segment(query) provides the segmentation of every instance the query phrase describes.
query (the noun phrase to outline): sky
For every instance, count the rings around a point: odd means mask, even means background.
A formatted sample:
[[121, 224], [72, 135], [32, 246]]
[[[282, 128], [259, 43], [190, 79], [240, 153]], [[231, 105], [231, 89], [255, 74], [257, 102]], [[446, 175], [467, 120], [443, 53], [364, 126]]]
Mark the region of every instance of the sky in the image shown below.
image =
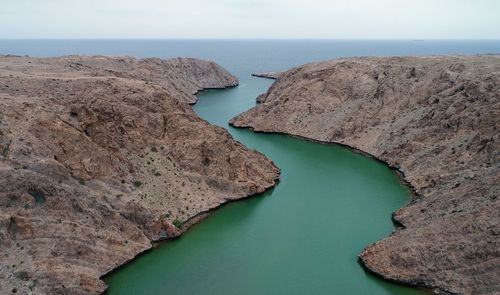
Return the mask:
[[0, 38], [116, 38], [231, 39], [235, 38], [248, 39], [442, 39], [500, 39], [500, 0], [317, 0], [0, 0]]

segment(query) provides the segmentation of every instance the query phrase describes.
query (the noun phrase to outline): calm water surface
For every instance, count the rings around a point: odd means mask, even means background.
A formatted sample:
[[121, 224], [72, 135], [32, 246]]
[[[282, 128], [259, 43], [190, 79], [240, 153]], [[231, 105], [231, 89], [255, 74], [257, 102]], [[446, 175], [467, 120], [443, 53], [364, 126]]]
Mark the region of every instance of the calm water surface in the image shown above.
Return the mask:
[[234, 89], [204, 91], [194, 109], [199, 115], [210, 122], [228, 129], [238, 141], [267, 155], [282, 169], [282, 180], [274, 190], [263, 195], [225, 206], [177, 240], [164, 243], [108, 277], [109, 294], [349, 294], [422, 294], [422, 292], [383, 281], [365, 272], [357, 261], [357, 255], [367, 245], [388, 235], [393, 229], [390, 214], [410, 200], [410, 192], [386, 166], [342, 147], [309, 142], [280, 135], [258, 134], [247, 130], [228, 127], [227, 122], [231, 117], [252, 107], [256, 96], [268, 88], [272, 81], [250, 77], [251, 72], [282, 70], [308, 62], [345, 56], [374, 55], [413, 55], [459, 53], [467, 54], [500, 52], [500, 41], [325, 41], [189, 40], [0, 40], [0, 54], [27, 54], [37, 56], [48, 56], [68, 54], [92, 54], [172, 57], [177, 56], [189, 56], [215, 60], [240, 78], [241, 85]]

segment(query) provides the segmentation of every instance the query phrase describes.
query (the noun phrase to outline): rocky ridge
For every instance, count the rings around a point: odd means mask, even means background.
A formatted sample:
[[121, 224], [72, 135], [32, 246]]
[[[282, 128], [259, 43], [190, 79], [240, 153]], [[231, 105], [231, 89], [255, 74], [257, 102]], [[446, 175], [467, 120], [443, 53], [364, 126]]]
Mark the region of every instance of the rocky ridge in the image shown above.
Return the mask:
[[231, 124], [237, 127], [249, 127], [257, 131], [283, 133], [328, 143], [341, 143], [370, 154], [404, 173], [406, 179], [417, 192], [411, 203], [394, 213], [393, 219], [401, 225], [387, 238], [368, 246], [360, 255], [360, 261], [369, 269], [387, 279], [407, 284], [435, 289], [439, 292], [458, 294], [498, 294], [500, 290], [500, 165], [499, 157], [500, 93], [500, 56], [496, 55], [470, 56], [393, 57], [381, 58], [370, 57], [342, 59], [309, 64], [289, 70], [281, 75], [265, 94], [259, 96], [257, 106], [231, 120]]
[[195, 93], [206, 88], [220, 88], [238, 85], [238, 80], [215, 63], [200, 60], [179, 58], [167, 60], [152, 58], [140, 60], [128, 57], [118, 58], [98, 56], [71, 56], [55, 58], [41, 58], [2, 56], [0, 60], [0, 257], [0, 294], [99, 294], [106, 289], [101, 276], [151, 247], [151, 241], [177, 236], [202, 215], [228, 201], [260, 193], [275, 184], [280, 172], [272, 162], [256, 151], [247, 149], [233, 139], [226, 130], [211, 125], [197, 116], [188, 104], [196, 101]]
[[271, 79], [275, 79], [279, 78], [279, 76], [283, 73], [281, 72], [261, 72], [259, 73], [252, 73], [251, 75], [254, 77], [258, 77]]

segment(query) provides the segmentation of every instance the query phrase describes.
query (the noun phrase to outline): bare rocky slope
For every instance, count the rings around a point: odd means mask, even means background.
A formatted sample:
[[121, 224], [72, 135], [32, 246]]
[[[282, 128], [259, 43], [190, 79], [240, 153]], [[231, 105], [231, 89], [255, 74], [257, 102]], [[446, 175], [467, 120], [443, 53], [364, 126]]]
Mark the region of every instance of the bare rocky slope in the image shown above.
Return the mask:
[[151, 241], [177, 236], [205, 213], [227, 201], [257, 194], [274, 185], [280, 173], [272, 162], [256, 151], [247, 149], [233, 139], [226, 130], [211, 125], [197, 116], [188, 104], [196, 101], [195, 93], [205, 88], [220, 88], [238, 85], [238, 80], [215, 63], [193, 59], [146, 59], [72, 56], [56, 58], [40, 58], [1, 56], [0, 64], [0, 294], [99, 294], [107, 288], [99, 277], [151, 247]]
[[456, 294], [500, 294], [500, 165], [499, 161], [500, 89], [500, 55], [484, 55], [480, 56], [453, 56], [362, 58], [341, 59], [305, 65], [283, 73], [267, 92], [259, 97], [260, 104], [230, 121], [236, 127], [250, 127], [257, 131], [285, 133], [324, 142], [345, 144], [370, 154], [401, 170], [417, 193], [410, 204], [394, 213], [394, 219], [402, 225], [388, 237], [367, 247], [360, 255], [360, 260], [368, 269], [390, 280]]

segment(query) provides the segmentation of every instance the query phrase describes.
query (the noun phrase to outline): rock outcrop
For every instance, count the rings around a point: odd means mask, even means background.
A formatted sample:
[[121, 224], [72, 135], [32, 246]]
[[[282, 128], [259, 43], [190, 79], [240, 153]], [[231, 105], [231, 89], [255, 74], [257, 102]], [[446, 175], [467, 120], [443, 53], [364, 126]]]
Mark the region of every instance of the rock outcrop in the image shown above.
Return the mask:
[[285, 133], [324, 142], [345, 144], [370, 154], [404, 172], [406, 180], [415, 188], [416, 195], [410, 204], [394, 213], [394, 218], [401, 226], [387, 238], [367, 247], [360, 255], [361, 262], [369, 269], [387, 279], [412, 285], [427, 287], [455, 294], [498, 294], [500, 290], [500, 165], [499, 161], [500, 93], [500, 55], [484, 55], [480, 56], [454, 56], [363, 58], [342, 59], [305, 65], [289, 70], [279, 77], [266, 94], [259, 97], [260, 104], [230, 121], [236, 127], [250, 127], [257, 131]]
[[226, 130], [211, 125], [197, 116], [188, 104], [196, 101], [195, 93], [205, 88], [219, 88], [237, 85], [238, 80], [215, 63], [193, 59], [175, 59], [171, 60], [73, 56], [41, 59], [26, 57], [2, 56], [0, 63], [0, 294], [97, 294], [103, 292], [107, 286], [98, 278], [151, 247], [151, 241], [178, 236], [191, 222], [210, 210], [228, 201], [260, 193], [275, 184], [280, 172], [272, 162], [256, 151], [247, 149], [233, 139]]
[[262, 72], [258, 73], [252, 73], [251, 75], [254, 77], [266, 78], [275, 80], [276, 78], [277, 80], [282, 73], [283, 72]]

